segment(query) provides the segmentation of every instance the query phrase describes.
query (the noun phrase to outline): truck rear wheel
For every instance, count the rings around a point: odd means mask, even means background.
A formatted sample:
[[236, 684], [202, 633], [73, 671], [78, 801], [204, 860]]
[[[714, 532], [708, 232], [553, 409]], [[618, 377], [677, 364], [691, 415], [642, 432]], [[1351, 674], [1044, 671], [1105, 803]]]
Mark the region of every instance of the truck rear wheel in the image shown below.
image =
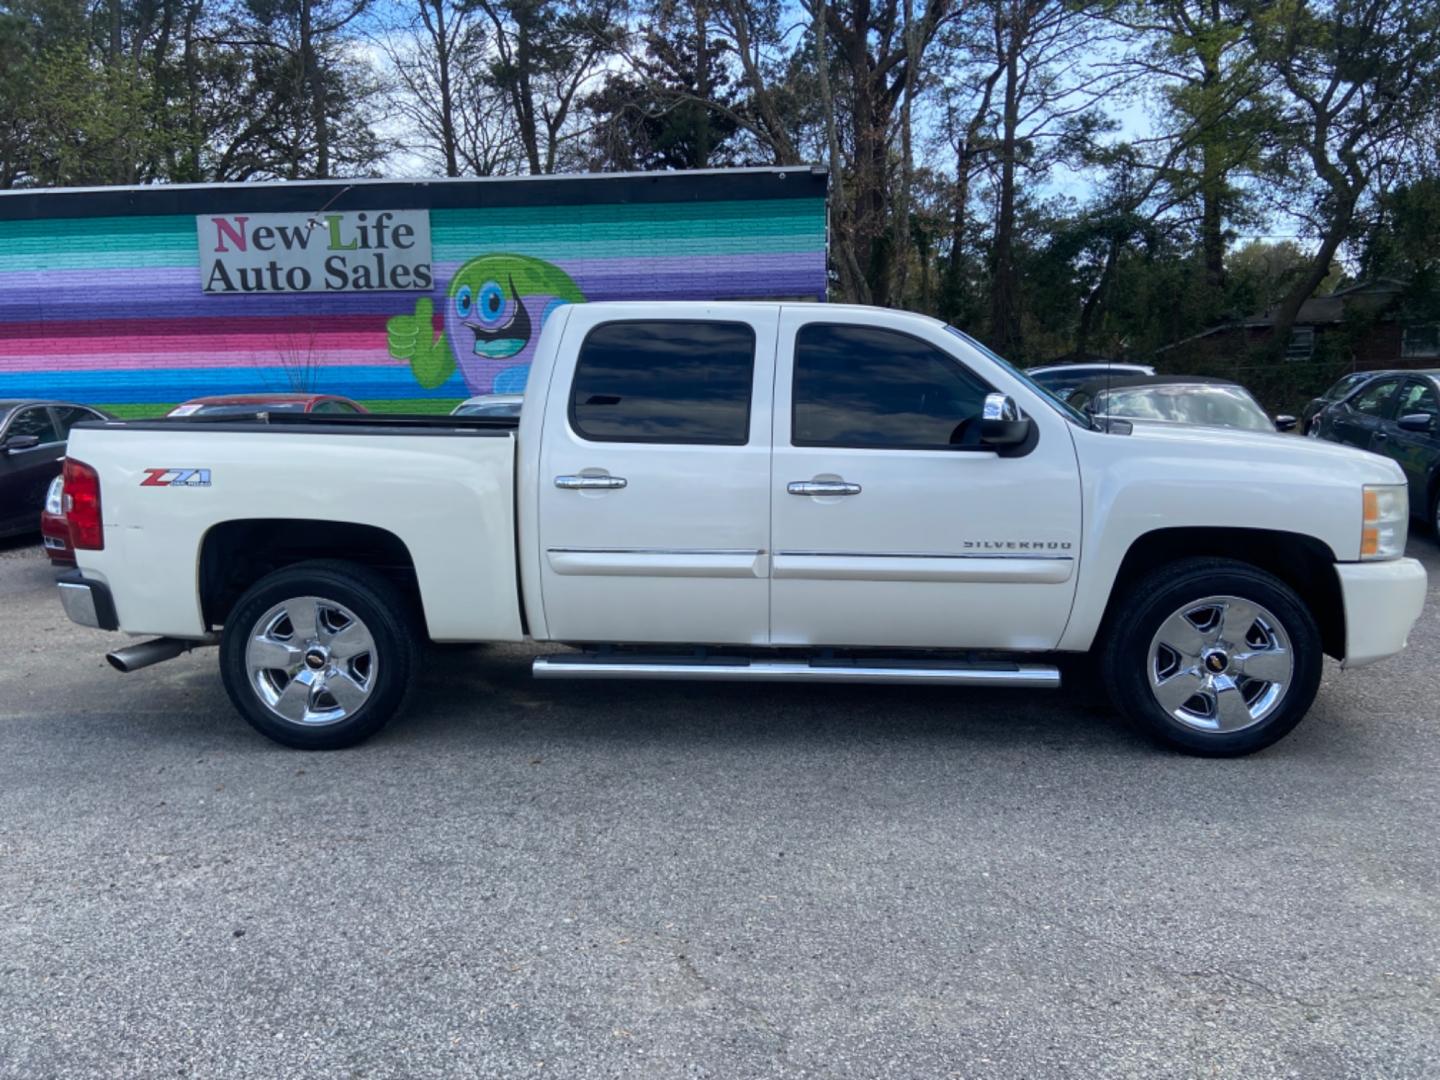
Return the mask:
[[297, 564], [265, 576], [241, 597], [225, 622], [220, 651], [221, 677], [233, 704], [253, 727], [275, 741], [299, 749], [324, 750], [354, 746], [371, 736], [401, 710], [418, 670], [420, 646], [406, 597], [387, 579], [359, 565], [317, 561]]
[[1129, 589], [1102, 650], [1102, 669], [1114, 705], [1145, 733], [1173, 749], [1204, 756], [1238, 756], [1268, 747], [1293, 729], [1308, 711], [1318, 690], [1322, 669], [1322, 639], [1313, 615], [1292, 588], [1274, 576], [1243, 562], [1218, 559], [1187, 559], [1158, 568]]

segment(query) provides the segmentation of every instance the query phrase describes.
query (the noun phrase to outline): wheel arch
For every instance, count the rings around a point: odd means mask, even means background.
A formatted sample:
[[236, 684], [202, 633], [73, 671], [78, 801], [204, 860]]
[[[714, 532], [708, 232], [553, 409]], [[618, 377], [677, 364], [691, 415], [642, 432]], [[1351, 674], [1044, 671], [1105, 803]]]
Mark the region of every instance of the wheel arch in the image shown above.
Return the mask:
[[263, 577], [287, 566], [318, 559], [349, 562], [374, 570], [393, 582], [413, 604], [414, 613], [424, 627], [424, 607], [415, 569], [415, 561], [406, 543], [393, 532], [371, 525], [325, 519], [251, 518], [225, 521], [209, 528], [201, 539], [197, 567], [201, 618], [208, 630], [221, 626], [243, 593]]
[[1165, 564], [1192, 557], [1229, 558], [1264, 570], [1289, 585], [1312, 612], [1319, 627], [1325, 654], [1343, 660], [1345, 651], [1345, 619], [1340, 584], [1334, 570], [1336, 555], [1326, 542], [1307, 535], [1280, 530], [1220, 527], [1168, 527], [1147, 532], [1134, 539], [1118, 567], [1095, 641], [1103, 643], [1126, 604], [1128, 590], [1145, 575]]

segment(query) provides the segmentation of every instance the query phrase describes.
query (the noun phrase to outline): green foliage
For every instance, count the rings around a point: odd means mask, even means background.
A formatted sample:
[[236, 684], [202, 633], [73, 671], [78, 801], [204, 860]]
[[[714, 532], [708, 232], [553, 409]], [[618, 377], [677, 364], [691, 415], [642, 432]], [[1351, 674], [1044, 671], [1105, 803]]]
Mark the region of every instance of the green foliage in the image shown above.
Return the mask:
[[373, 105], [380, 84], [373, 70], [353, 53], [350, 23], [364, 7], [339, 8], [329, 0], [256, 0], [227, 7], [223, 0], [109, 0], [92, 8], [72, 0], [14, 0], [0, 6], [0, 186], [64, 186], [350, 175], [371, 171], [386, 149], [375, 135]]
[[[1324, 337], [1320, 358], [1288, 364], [1238, 335], [1196, 336], [1265, 311], [1288, 312], [1341, 282], [1385, 276], [1407, 283], [1395, 311], [1427, 322], [1440, 315], [1440, 4], [1387, 0], [1098, 0], [874, 0], [862, 5], [826, 0], [333, 0], [0, 0], [0, 186], [227, 181], [408, 172], [421, 160], [457, 175], [829, 161], [832, 176], [830, 245], [833, 295], [932, 312], [1030, 364], [1080, 352], [1181, 364], [1241, 378], [1284, 405], [1331, 377], [1365, 329], [1355, 323]], [[415, 339], [409, 348], [430, 383], [444, 378]], [[1237, 243], [1241, 235], [1294, 232], [1292, 241]]]
[[709, 27], [677, 20], [663, 7], [643, 30], [644, 50], [627, 71], [609, 72], [601, 89], [584, 100], [584, 108], [599, 118], [590, 136], [593, 150], [589, 163], [592, 169], [644, 170], [701, 168], [745, 163], [735, 138], [740, 129], [739, 102], [734, 79], [721, 62], [727, 49], [723, 40], [711, 36]]

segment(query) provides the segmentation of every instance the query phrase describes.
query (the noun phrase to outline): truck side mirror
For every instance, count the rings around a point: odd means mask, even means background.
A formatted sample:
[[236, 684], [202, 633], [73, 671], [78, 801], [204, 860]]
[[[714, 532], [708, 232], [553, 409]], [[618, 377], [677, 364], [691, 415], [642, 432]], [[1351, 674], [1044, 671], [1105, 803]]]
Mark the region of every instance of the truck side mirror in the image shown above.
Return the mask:
[[1295, 416], [1287, 414], [1279, 414], [1274, 417], [1274, 423], [1278, 432], [1286, 432], [1293, 431], [1296, 427], [1298, 422]]
[[1401, 429], [1409, 432], [1422, 433], [1430, 433], [1434, 426], [1434, 418], [1429, 414], [1421, 413], [1403, 415], [1397, 422], [1397, 426]]
[[40, 445], [40, 437], [32, 434], [17, 434], [7, 438], [0, 445], [7, 453], [30, 449]]
[[1008, 395], [997, 393], [989, 393], [984, 400], [981, 419], [980, 441], [983, 446], [999, 449], [1015, 448], [1025, 443], [1031, 434], [1032, 422], [1030, 418], [1022, 414], [1014, 400]]

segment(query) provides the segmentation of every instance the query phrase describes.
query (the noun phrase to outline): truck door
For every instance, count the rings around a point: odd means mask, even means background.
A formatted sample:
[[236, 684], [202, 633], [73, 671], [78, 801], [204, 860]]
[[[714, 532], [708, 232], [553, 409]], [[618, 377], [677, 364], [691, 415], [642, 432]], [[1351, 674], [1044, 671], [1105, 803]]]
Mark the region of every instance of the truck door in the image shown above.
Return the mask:
[[1333, 413], [1330, 424], [1333, 439], [1362, 449], [1371, 449], [1372, 439], [1380, 427], [1382, 420], [1392, 413], [1395, 396], [1402, 380], [1398, 377], [1374, 379], [1345, 401], [1332, 407]]
[[[1429, 517], [1430, 480], [1440, 455], [1440, 398], [1429, 375], [1409, 378], [1399, 392], [1392, 414], [1381, 422], [1372, 442], [1371, 449], [1394, 459], [1406, 473], [1412, 512], [1423, 517]], [[1430, 428], [1424, 431], [1413, 431], [1400, 427], [1399, 420], [1407, 416], [1424, 416], [1429, 418]]]
[[618, 319], [578, 305], [570, 314], [547, 394], [538, 477], [542, 603], [548, 638], [568, 642], [662, 642], [764, 644], [768, 639], [770, 421], [778, 308], [773, 306], [723, 305], [678, 317]]
[[1039, 437], [1025, 452], [1004, 456], [976, 445], [983, 400], [994, 388], [963, 360], [972, 347], [944, 330], [875, 311], [858, 314], [786, 307], [779, 327], [771, 513], [773, 522], [772, 643], [794, 645], [1050, 649], [1058, 642], [1070, 612], [1080, 551], [1080, 484], [1074, 447], [1064, 418], [1049, 408], [1032, 417]]
[[47, 406], [39, 405], [17, 410], [0, 433], [0, 440], [29, 436], [40, 440], [34, 447], [0, 447], [0, 530], [7, 531], [16, 529], [37, 530], [50, 481], [59, 473], [65, 454], [65, 437], [56, 425]]

